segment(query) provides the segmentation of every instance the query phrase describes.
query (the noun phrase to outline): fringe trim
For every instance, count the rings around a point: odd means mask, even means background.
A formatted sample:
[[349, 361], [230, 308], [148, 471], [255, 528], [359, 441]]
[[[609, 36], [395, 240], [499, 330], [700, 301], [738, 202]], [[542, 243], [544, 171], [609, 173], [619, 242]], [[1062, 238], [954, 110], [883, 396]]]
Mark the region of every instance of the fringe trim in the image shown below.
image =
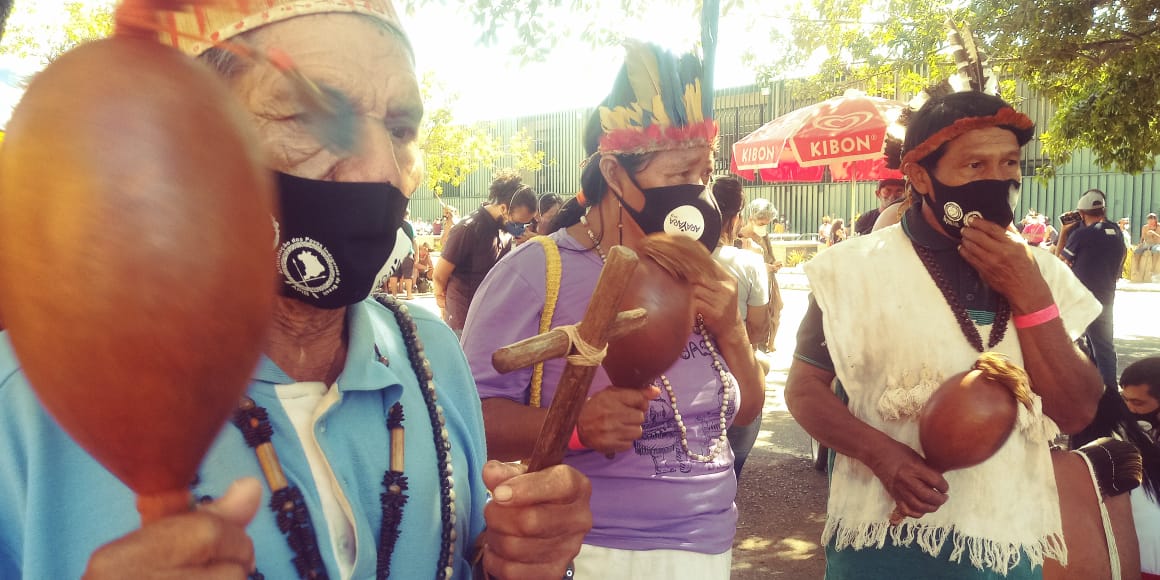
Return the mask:
[[836, 550], [851, 548], [855, 550], [883, 548], [888, 536], [896, 547], [909, 547], [914, 545], [930, 556], [937, 557], [948, 538], [953, 543], [949, 561], [962, 564], [966, 554], [972, 566], [980, 570], [988, 569], [1005, 576], [1011, 569], [1019, 564], [1025, 554], [1032, 566], [1042, 566], [1046, 558], [1054, 559], [1067, 566], [1067, 549], [1061, 532], [1049, 534], [1030, 544], [1002, 543], [983, 538], [965, 536], [955, 531], [953, 526], [939, 527], [922, 525], [917, 520], [909, 519], [893, 527], [887, 522], [872, 522], [851, 526], [841, 519], [830, 516], [827, 520], [822, 536], [823, 546], [833, 541]]
[[1055, 439], [1060, 433], [1058, 426], [1047, 418], [1043, 412], [1042, 405], [1042, 399], [1039, 395], [1032, 393], [1032, 408], [1028, 409], [1023, 405], [1018, 405], [1017, 428], [1028, 440], [1037, 443], [1049, 442]]
[[911, 371], [904, 371], [900, 382], [889, 381], [877, 404], [877, 410], [883, 420], [892, 421], [917, 418], [926, 402], [943, 381], [942, 373], [936, 374], [929, 368], [924, 366], [919, 373], [919, 379], [915, 379]]

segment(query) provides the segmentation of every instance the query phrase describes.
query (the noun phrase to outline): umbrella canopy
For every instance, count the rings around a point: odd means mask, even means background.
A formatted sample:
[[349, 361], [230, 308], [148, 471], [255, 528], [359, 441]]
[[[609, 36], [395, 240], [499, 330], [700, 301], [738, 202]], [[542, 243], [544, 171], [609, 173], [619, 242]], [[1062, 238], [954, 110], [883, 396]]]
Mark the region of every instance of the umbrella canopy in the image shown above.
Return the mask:
[[763, 180], [778, 182], [817, 182], [822, 180], [825, 168], [829, 168], [833, 181], [873, 180], [902, 177], [900, 172], [886, 168], [883, 148], [887, 127], [893, 123], [905, 105], [900, 102], [866, 95], [857, 91], [848, 91], [845, 95], [798, 109], [771, 121], [733, 145], [732, 172], [751, 180], [759, 173]]

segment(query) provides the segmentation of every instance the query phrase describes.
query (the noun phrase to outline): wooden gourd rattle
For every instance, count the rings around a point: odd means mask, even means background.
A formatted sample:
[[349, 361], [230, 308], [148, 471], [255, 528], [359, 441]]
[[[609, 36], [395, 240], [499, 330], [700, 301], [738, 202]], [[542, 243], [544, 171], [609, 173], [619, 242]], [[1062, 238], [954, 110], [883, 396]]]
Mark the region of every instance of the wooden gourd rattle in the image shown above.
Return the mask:
[[247, 386], [268, 326], [275, 286], [272, 258], [273, 183], [244, 112], [224, 83], [206, 67], [158, 41], [153, 30], [136, 24], [157, 11], [197, 3], [128, 1], [118, 8], [116, 35], [72, 49], [35, 77], [12, 117], [0, 157], [0, 309], [24, 373], [47, 411], [86, 451], [135, 492], [143, 524], [191, 508], [190, 486], [202, 459]]

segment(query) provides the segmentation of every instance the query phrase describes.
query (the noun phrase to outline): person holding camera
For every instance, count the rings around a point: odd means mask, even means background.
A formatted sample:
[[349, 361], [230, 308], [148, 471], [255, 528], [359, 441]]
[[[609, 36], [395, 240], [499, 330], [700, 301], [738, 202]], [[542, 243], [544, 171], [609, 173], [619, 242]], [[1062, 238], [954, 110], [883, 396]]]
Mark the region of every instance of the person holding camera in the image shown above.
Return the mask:
[[471, 215], [453, 226], [450, 230], [434, 273], [435, 298], [445, 321], [457, 334], [461, 333], [467, 316], [468, 308], [477, 289], [497, 261], [508, 253], [517, 241], [523, 241], [526, 225], [537, 213], [537, 196], [533, 189], [524, 184], [519, 174], [513, 171], [505, 171], [498, 174], [489, 188], [489, 200]]
[[1063, 215], [1060, 219], [1063, 224], [1060, 257], [1070, 265], [1077, 278], [1087, 287], [1102, 305], [1102, 312], [1089, 326], [1086, 333], [1102, 378], [1107, 387], [1115, 390], [1117, 383], [1117, 359], [1113, 339], [1113, 307], [1117, 281], [1120, 275], [1126, 252], [1118, 226], [1106, 218], [1106, 195], [1098, 189], [1091, 189], [1082, 195], [1077, 205], [1077, 210]]

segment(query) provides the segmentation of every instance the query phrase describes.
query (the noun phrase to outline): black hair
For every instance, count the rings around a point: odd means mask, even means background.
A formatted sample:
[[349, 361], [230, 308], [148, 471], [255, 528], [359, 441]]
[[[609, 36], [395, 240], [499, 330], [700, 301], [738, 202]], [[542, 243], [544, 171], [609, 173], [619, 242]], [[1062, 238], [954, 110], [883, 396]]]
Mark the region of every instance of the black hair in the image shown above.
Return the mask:
[[723, 176], [715, 179], [712, 186], [712, 191], [722, 215], [722, 223], [727, 223], [739, 214], [744, 204], [744, 191], [740, 180], [731, 176]]
[[1133, 444], [1140, 452], [1143, 468], [1143, 486], [1150, 497], [1154, 500], [1160, 500], [1160, 446], [1145, 433], [1127, 407], [1117, 389], [1113, 388], [1106, 388], [1098, 404], [1096, 415], [1092, 422], [1080, 432], [1071, 437], [1071, 449], [1077, 449], [1102, 437], [1113, 436]]
[[[897, 169], [901, 167], [901, 159], [909, 152], [917, 148], [937, 133], [961, 119], [969, 118], [992, 117], [1005, 108], [1014, 108], [1000, 97], [976, 91], [951, 92], [944, 94], [936, 94], [948, 88], [936, 87], [927, 90], [931, 93], [936, 93], [917, 111], [904, 111], [905, 135], [900, 147], [887, 148], [887, 167]], [[943, 143], [933, 152], [918, 161], [919, 165], [931, 172], [945, 153], [947, 143]], [[998, 125], [1002, 128], [1012, 131], [1021, 147], [1029, 142], [1034, 134], [1034, 127], [1024, 129], [1007, 125]]]
[[[581, 178], [581, 190], [586, 201], [586, 206], [581, 206], [575, 197], [563, 205], [548, 229], [551, 232], [579, 223], [587, 208], [597, 205], [608, 191], [608, 185], [600, 169], [600, 157], [597, 153], [600, 139], [603, 134], [598, 108], [590, 116], [586, 124], [584, 140], [585, 149], [588, 154], [588, 160], [582, 171]], [[623, 169], [631, 176], [635, 176], [652, 158], [653, 154], [639, 154], [633, 155], [619, 154], [614, 156]], [[628, 83], [623, 67], [616, 83]]]
[[561, 204], [563, 200], [562, 200], [561, 196], [555, 193], [545, 193], [539, 197], [538, 204], [538, 214], [542, 214], [550, 210], [554, 207]]
[[524, 184], [521, 175], [513, 170], [508, 169], [497, 172], [489, 188], [489, 203], [507, 205], [509, 212], [517, 208], [524, 208], [535, 214], [537, 206], [537, 199], [536, 194], [531, 188]]
[[1125, 368], [1120, 377], [1120, 387], [1134, 385], [1147, 385], [1149, 394], [1160, 401], [1160, 356], [1154, 356], [1137, 361]]

